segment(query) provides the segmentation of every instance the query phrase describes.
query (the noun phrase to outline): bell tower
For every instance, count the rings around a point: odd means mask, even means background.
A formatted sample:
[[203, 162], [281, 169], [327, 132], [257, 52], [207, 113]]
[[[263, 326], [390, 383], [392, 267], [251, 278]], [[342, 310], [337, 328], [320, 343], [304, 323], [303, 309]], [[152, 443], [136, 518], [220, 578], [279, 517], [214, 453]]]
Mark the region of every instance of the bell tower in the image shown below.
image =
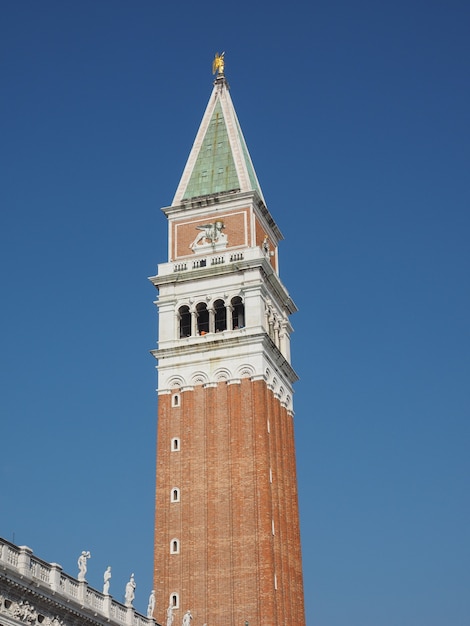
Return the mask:
[[297, 310], [279, 276], [278, 245], [283, 236], [267, 208], [232, 102], [224, 72], [224, 55], [217, 55], [213, 66], [217, 73], [213, 90], [171, 207], [162, 208], [168, 223], [169, 261], [158, 265], [158, 274], [150, 279], [158, 290], [159, 338], [153, 354], [158, 360], [158, 425], [154, 579], [156, 598], [155, 617], [160, 624], [180, 624], [189, 610], [195, 626], [262, 626], [305, 625], [293, 422], [292, 387], [297, 378], [290, 362], [290, 315]]

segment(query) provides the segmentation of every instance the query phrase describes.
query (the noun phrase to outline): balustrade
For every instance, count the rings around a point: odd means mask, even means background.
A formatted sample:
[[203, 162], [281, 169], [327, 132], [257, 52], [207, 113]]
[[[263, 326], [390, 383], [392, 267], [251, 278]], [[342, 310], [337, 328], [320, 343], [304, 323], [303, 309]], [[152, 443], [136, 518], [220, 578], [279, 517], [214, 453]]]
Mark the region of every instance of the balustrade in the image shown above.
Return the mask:
[[45, 593], [49, 590], [54, 594], [60, 594], [65, 600], [78, 602], [85, 608], [92, 609], [95, 614], [104, 617], [108, 622], [112, 620], [122, 626], [150, 626], [156, 624], [154, 619], [145, 617], [135, 611], [133, 607], [127, 607], [108, 596], [104, 596], [101, 592], [89, 587], [85, 581], [80, 582], [76, 579], [61, 572], [61, 567], [54, 563], [48, 563], [32, 556], [32, 551], [25, 546], [18, 547], [0, 538], [0, 566], [8, 575], [8, 571], [27, 582], [28, 579], [38, 581], [34, 584], [38, 587], [43, 587]]
[[38, 560], [34, 558], [31, 558], [30, 568], [32, 576], [44, 582], [49, 583], [50, 579], [50, 567], [45, 563]]
[[185, 261], [181, 262], [172, 263], [173, 272], [180, 272], [207, 267], [208, 265], [212, 266], [224, 264], [227, 262], [231, 263], [244, 260], [245, 256], [244, 252], [234, 252], [236, 253], [218, 255], [195, 259], [189, 263]]
[[216, 256], [218, 257], [213, 257], [211, 260], [211, 265], [217, 265], [225, 263], [225, 256]]

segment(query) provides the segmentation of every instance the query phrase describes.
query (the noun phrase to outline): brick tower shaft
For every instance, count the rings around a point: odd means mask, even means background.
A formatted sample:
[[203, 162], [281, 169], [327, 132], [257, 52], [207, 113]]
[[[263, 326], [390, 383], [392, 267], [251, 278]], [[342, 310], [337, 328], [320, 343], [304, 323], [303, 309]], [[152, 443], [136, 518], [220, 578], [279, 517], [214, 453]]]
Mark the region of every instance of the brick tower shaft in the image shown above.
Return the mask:
[[231, 626], [241, 624], [272, 626], [305, 625], [291, 388], [297, 377], [290, 364], [290, 316], [296, 309], [278, 275], [278, 244], [282, 236], [266, 206], [231, 100], [222, 65], [173, 203], [163, 210], [168, 220], [169, 259], [151, 280], [158, 289], [159, 342], [154, 354], [158, 361], [158, 424], [154, 586], [156, 593], [156, 620], [161, 624], [180, 624], [189, 610], [193, 626]]

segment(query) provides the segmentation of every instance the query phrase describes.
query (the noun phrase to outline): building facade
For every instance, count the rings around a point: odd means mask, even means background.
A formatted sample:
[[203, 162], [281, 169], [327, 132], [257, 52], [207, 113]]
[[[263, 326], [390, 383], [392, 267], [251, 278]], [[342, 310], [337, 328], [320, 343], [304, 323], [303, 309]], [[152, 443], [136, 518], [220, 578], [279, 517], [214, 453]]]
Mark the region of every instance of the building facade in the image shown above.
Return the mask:
[[297, 377], [290, 363], [290, 315], [297, 310], [279, 276], [278, 243], [283, 238], [266, 205], [231, 99], [222, 62], [208, 104], [172, 204], [163, 210], [168, 222], [169, 261], [158, 265], [158, 274], [150, 279], [158, 290], [159, 338], [154, 355], [158, 360], [158, 421], [154, 587], [156, 594], [156, 619], [163, 624], [180, 624], [189, 610], [193, 626], [275, 625], [305, 625], [293, 420], [292, 386]]
[[122, 604], [109, 595], [109, 577], [107, 584], [105, 579], [103, 592], [91, 588], [85, 579], [86, 563], [81, 569], [83, 574], [75, 578], [63, 572], [61, 566], [56, 563], [49, 563], [35, 556], [32, 550], [26, 546], [17, 546], [0, 538], [0, 626], [30, 625], [59, 626], [157, 626], [155, 620], [139, 614], [133, 607], [133, 592], [129, 594], [126, 589], [126, 603]]

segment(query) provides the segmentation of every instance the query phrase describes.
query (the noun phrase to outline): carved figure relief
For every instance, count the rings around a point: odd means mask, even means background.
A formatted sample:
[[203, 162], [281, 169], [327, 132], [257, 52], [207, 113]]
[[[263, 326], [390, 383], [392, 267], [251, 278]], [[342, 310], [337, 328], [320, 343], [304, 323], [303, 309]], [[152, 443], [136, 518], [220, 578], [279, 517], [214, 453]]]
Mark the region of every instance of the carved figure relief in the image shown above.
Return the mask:
[[18, 622], [31, 625], [40, 623], [44, 626], [64, 626], [64, 622], [58, 617], [53, 617], [41, 615], [37, 610], [34, 605], [30, 604], [27, 600], [10, 600], [0, 594], [0, 613], [4, 613], [9, 614]]
[[47, 617], [45, 621], [46, 625], [47, 626], [64, 626], [64, 621], [58, 618], [60, 617], [57, 616], [53, 618]]
[[13, 616], [18, 619], [27, 624], [31, 624], [36, 623], [37, 613], [34, 607], [30, 605], [28, 601], [21, 601], [18, 603], [14, 602], [13, 607]]
[[218, 250], [227, 247], [227, 236], [221, 231], [226, 227], [222, 221], [216, 221], [212, 223], [199, 226], [195, 228], [200, 231], [189, 247], [195, 252], [198, 251], [203, 251]]

